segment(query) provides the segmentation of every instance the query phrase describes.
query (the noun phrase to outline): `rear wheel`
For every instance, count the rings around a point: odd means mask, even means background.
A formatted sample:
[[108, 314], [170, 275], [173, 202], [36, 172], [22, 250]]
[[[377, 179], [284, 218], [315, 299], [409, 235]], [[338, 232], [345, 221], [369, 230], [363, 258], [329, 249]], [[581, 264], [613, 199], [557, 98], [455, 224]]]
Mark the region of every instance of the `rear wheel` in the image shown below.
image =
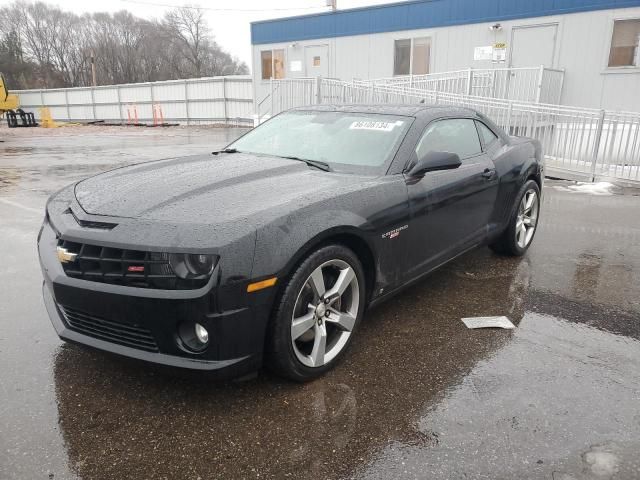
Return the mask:
[[521, 256], [527, 251], [534, 237], [538, 224], [540, 208], [540, 189], [535, 181], [529, 180], [524, 184], [516, 198], [517, 206], [512, 213], [511, 219], [507, 228], [499, 238], [489, 246], [494, 252], [515, 256]]
[[365, 277], [361, 263], [352, 251], [340, 245], [331, 245], [317, 250], [301, 263], [287, 283], [272, 319], [268, 342], [268, 367], [281, 375], [297, 381], [306, 381], [318, 377], [335, 365], [346, 351], [364, 311], [365, 301]]

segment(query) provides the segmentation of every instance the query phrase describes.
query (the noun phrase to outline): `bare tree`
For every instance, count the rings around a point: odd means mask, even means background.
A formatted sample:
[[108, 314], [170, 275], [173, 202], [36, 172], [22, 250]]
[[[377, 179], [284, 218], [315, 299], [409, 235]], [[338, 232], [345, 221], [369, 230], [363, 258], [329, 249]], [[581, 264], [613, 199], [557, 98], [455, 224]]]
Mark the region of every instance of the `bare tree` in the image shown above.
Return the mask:
[[182, 58], [191, 66], [190, 70], [197, 76], [203, 76], [203, 66], [209, 49], [209, 30], [205, 19], [203, 10], [195, 7], [180, 7], [168, 12], [165, 16], [164, 23], [170, 38], [176, 45], [177, 49], [182, 53]]
[[18, 1], [0, 9], [0, 69], [16, 83], [15, 88], [91, 85], [91, 55], [95, 54], [98, 83], [107, 84], [248, 73], [247, 66], [221, 49], [214, 40], [201, 8], [193, 7], [182, 7], [169, 11], [161, 21], [141, 19], [124, 10], [114, 14], [100, 13], [79, 16], [42, 2], [30, 3]]

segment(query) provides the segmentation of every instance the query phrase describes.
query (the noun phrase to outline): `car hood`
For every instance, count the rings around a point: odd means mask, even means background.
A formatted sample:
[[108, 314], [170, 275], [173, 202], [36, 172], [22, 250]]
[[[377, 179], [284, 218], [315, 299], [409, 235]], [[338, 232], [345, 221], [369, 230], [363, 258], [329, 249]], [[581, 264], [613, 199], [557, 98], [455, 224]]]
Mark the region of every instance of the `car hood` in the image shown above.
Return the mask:
[[79, 182], [75, 188], [75, 196], [82, 209], [89, 214], [118, 217], [139, 218], [177, 223], [223, 223], [255, 218], [264, 220], [268, 217], [285, 215], [293, 209], [356, 189], [360, 176], [326, 172], [308, 166], [301, 162], [276, 157], [258, 156], [238, 153], [232, 154], [223, 153], [216, 156], [209, 155], [195, 156], [151, 162], [116, 169]]

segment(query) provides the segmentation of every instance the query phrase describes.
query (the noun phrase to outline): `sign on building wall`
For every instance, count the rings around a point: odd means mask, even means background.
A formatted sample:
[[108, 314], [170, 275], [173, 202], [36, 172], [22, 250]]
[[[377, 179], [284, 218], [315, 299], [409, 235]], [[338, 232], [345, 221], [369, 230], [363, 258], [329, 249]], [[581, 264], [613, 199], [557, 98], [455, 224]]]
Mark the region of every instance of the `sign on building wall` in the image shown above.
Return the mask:
[[481, 46], [474, 48], [474, 61], [492, 60], [493, 52], [493, 46]]
[[301, 72], [302, 70], [302, 61], [296, 60], [294, 60], [290, 62], [290, 72]]
[[493, 45], [492, 60], [493, 63], [506, 63], [506, 43], [499, 42]]

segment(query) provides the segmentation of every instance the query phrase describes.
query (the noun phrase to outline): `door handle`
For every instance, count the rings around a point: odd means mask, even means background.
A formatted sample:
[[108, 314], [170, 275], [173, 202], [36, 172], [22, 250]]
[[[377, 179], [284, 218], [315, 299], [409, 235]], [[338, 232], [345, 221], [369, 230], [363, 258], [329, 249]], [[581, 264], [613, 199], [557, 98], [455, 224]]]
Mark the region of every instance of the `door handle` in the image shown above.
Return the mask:
[[486, 168], [483, 172], [482, 175], [482, 177], [489, 179], [493, 178], [493, 177], [495, 173], [495, 169]]

